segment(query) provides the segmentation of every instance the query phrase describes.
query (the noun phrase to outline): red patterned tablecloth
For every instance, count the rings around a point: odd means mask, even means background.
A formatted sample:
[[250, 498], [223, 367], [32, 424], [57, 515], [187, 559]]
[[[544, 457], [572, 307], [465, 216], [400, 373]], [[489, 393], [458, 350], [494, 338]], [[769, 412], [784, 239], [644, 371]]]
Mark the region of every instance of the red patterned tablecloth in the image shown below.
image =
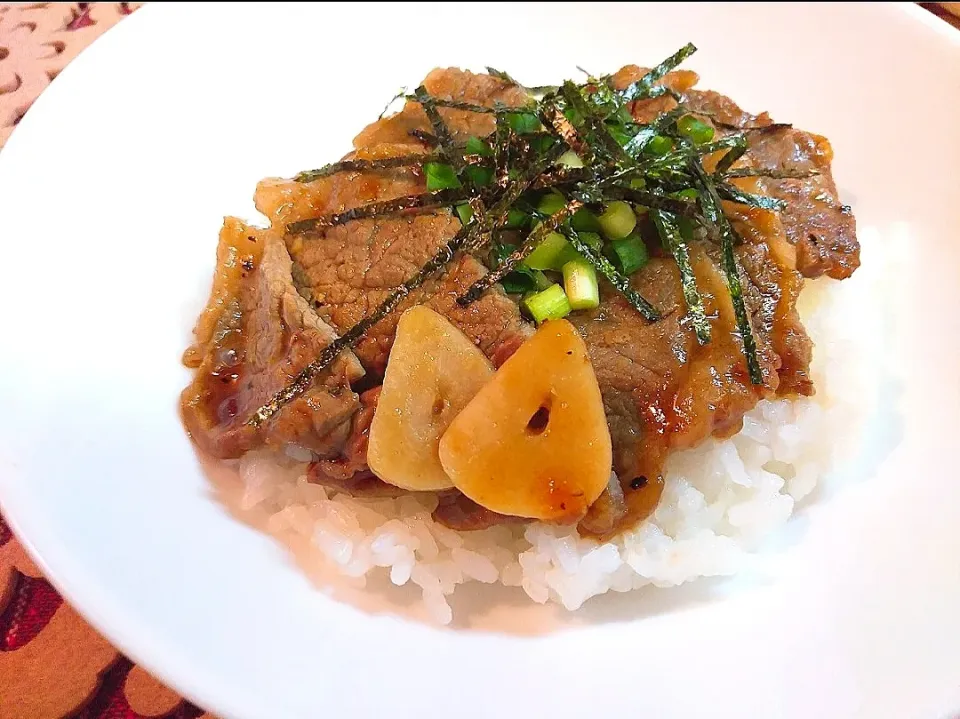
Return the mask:
[[[166, 719], [192, 719], [212, 716], [181, 698], [119, 653], [66, 604], [29, 559], [0, 516], [0, 719], [144, 719], [151, 716]], [[38, 95], [72, 58], [104, 31], [136, 9], [140, 3], [86, 3], [64, 4], [43, 3], [33, 4], [0, 5], [0, 148]], [[960, 3], [920, 3], [960, 29]]]

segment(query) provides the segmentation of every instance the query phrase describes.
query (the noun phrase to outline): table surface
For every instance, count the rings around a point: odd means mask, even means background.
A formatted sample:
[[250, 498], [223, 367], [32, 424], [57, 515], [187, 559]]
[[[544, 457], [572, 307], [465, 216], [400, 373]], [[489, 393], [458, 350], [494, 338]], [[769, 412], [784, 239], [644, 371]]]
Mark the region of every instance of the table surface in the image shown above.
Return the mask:
[[[169, 690], [121, 654], [102, 638], [61, 598], [28, 557], [0, 516], [0, 719], [147, 719], [192, 719], [213, 717]], [[37, 96], [66, 65], [98, 36], [138, 8], [140, 3], [44, 3], [0, 5], [0, 149]], [[919, 3], [926, 8], [960, 29], [960, 3]]]

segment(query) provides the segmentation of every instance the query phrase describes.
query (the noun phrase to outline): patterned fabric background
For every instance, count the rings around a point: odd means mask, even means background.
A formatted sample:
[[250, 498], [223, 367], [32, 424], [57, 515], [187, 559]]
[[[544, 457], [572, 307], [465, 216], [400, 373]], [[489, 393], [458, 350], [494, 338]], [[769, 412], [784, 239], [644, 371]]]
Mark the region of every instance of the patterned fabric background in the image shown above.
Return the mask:
[[[179, 697], [110, 646], [59, 595], [28, 558], [0, 516], [0, 719], [156, 719], [213, 719], [211, 715]], [[41, 91], [84, 47], [138, 7], [139, 3], [0, 4], [0, 148]], [[960, 28], [960, 3], [921, 3], [925, 7]]]

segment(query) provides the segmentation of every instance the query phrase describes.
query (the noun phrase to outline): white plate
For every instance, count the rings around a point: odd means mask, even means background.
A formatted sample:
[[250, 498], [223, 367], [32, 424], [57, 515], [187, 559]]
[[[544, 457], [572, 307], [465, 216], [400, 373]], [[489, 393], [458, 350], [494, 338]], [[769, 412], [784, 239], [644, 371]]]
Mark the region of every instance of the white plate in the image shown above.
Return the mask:
[[[0, 157], [3, 341], [0, 381], [0, 500], [15, 530], [67, 598], [125, 652], [200, 704], [230, 717], [403, 716], [584, 716], [945, 717], [960, 710], [960, 486], [955, 455], [958, 406], [960, 220], [960, 34], [913, 7], [888, 5], [651, 6], [641, 3], [618, 6], [567, 4], [486, 8], [459, 6], [147, 6], [76, 59], [32, 108]], [[865, 236], [904, 243], [892, 311], [877, 324], [896, 335], [898, 377], [884, 408], [898, 421], [873, 439], [856, 481], [806, 511], [795, 525], [797, 540], [779, 555], [777, 578], [714, 597], [700, 589], [603, 600], [557, 630], [536, 634], [433, 629], [390, 613], [371, 613], [318, 592], [272, 540], [230, 517], [215, 500], [179, 424], [175, 402], [188, 377], [178, 359], [209, 281], [222, 214], [252, 215], [252, 188], [263, 175], [283, 175], [336, 158], [401, 85], [416, 83], [433, 65], [500, 66], [533, 83], [574, 75], [576, 63], [601, 73], [628, 62], [655, 63], [689, 39], [702, 49], [689, 65], [702, 73], [702, 85], [725, 92], [744, 105], [829, 136], [836, 150], [835, 173]], [[517, 603], [499, 608], [501, 623], [523, 624], [533, 615]]]

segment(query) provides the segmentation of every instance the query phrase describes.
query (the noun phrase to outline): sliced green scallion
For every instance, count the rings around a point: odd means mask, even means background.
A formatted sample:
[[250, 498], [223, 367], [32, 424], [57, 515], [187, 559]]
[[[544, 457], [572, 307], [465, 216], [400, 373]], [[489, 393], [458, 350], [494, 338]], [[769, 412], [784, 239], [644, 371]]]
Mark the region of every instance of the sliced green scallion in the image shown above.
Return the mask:
[[537, 206], [537, 211], [544, 215], [552, 215], [562, 209], [566, 204], [566, 200], [563, 195], [555, 191], [551, 191], [544, 195], [540, 200]]
[[535, 270], [560, 270], [566, 262], [574, 258], [577, 254], [565, 236], [557, 232], [550, 232], [544, 239], [522, 262], [525, 266]]
[[506, 219], [505, 228], [514, 229], [522, 227], [531, 218], [528, 214], [517, 208], [511, 208]]
[[619, 271], [625, 275], [630, 275], [637, 271], [647, 264], [649, 260], [649, 253], [646, 245], [640, 236], [634, 233], [627, 237], [611, 241], [608, 246], [610, 256]]
[[558, 284], [554, 283], [548, 288], [532, 295], [524, 300], [524, 306], [538, 324], [548, 320], [563, 318], [571, 312], [572, 308], [564, 289]]
[[691, 115], [685, 115], [677, 121], [677, 129], [681, 135], [688, 137], [691, 141], [698, 145], [701, 145], [712, 141], [714, 136], [714, 129], [708, 124]]
[[597, 233], [601, 231], [601, 226], [598, 217], [588, 209], [582, 208], [575, 213], [571, 219], [571, 224], [574, 230], [578, 232], [586, 232]]
[[426, 179], [426, 187], [428, 191], [432, 191], [448, 189], [453, 189], [461, 187], [461, 183], [454, 169], [451, 165], [443, 163], [431, 162], [424, 165], [424, 171]]
[[581, 257], [565, 263], [562, 269], [565, 292], [572, 310], [592, 309], [599, 306], [599, 288], [596, 271], [591, 263]]
[[467, 225], [473, 216], [473, 210], [469, 203], [463, 203], [456, 206], [455, 209], [462, 225]]
[[633, 207], [626, 201], [615, 201], [607, 204], [603, 212], [598, 219], [601, 230], [609, 239], [618, 239], [628, 236], [635, 228], [637, 220]]
[[517, 112], [507, 115], [507, 120], [510, 127], [516, 133], [521, 135], [534, 133], [542, 129], [542, 125], [537, 115], [532, 113]]
[[650, 139], [644, 148], [644, 153], [653, 156], [663, 156], [673, 150], [673, 140], [667, 136], [661, 135], [657, 135]]
[[572, 150], [568, 150], [558, 159], [558, 164], [568, 168], [583, 168], [584, 164], [581, 158]]
[[489, 157], [493, 156], [493, 150], [485, 141], [475, 136], [471, 136], [467, 141], [465, 147], [466, 153], [472, 155], [478, 155], [482, 157]]

